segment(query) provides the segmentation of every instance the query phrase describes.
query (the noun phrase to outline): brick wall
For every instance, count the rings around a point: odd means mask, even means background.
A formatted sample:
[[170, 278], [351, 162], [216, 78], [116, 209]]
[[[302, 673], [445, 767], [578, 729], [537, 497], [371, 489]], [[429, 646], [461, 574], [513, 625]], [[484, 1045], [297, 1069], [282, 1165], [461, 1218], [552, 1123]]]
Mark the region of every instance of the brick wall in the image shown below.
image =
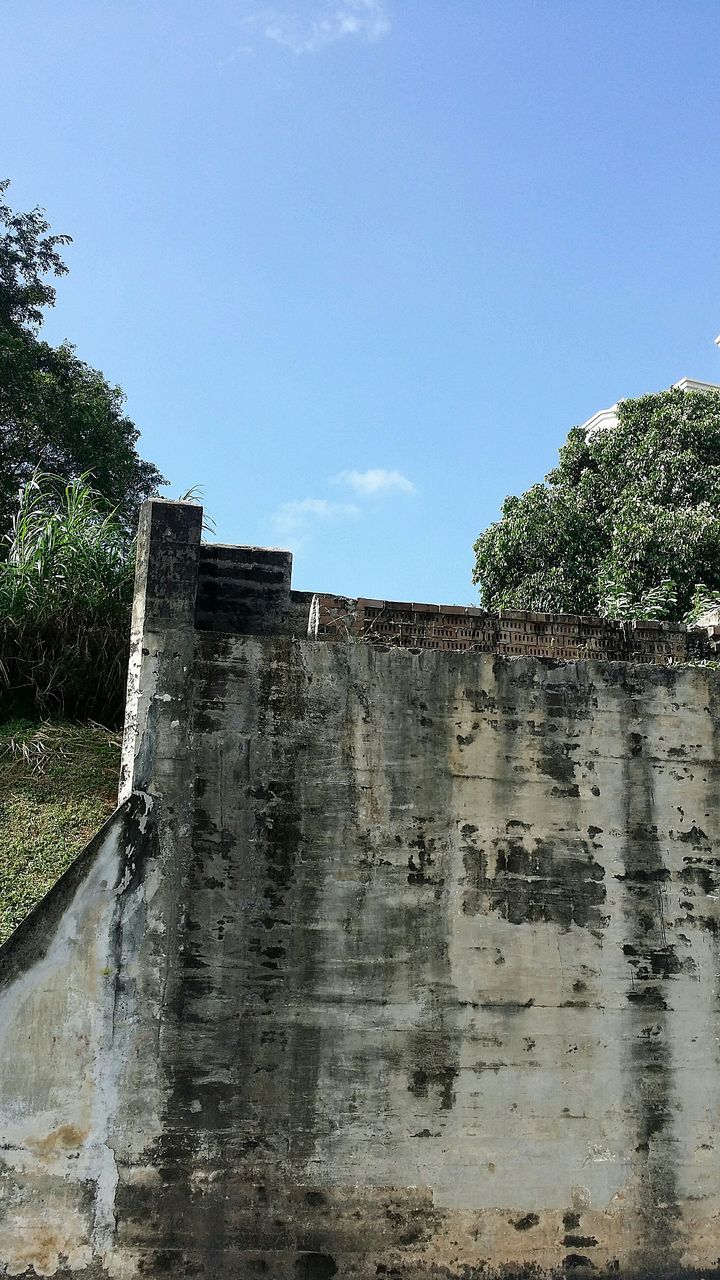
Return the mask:
[[712, 659], [720, 647], [720, 626], [689, 628], [680, 624], [652, 622], [618, 622], [596, 617], [509, 610], [493, 614], [476, 607], [380, 600], [291, 590], [292, 556], [287, 552], [272, 549], [211, 544], [200, 549], [195, 625], [198, 630], [238, 634], [307, 636], [313, 600], [318, 604], [309, 632], [322, 641], [352, 639], [368, 644], [455, 652], [468, 650], [512, 656], [548, 657], [566, 661], [594, 658], [671, 665], [701, 658]]
[[[350, 598], [327, 594], [318, 594], [318, 640], [353, 638], [366, 643], [457, 652], [469, 650], [513, 656], [538, 656], [569, 660], [596, 658], [670, 665], [701, 657], [712, 658], [720, 641], [720, 628], [689, 628], [680, 624], [652, 622], [619, 622], [595, 617], [508, 610], [493, 615], [478, 608]], [[295, 632], [301, 632], [300, 619], [309, 619], [312, 593], [292, 592]]]

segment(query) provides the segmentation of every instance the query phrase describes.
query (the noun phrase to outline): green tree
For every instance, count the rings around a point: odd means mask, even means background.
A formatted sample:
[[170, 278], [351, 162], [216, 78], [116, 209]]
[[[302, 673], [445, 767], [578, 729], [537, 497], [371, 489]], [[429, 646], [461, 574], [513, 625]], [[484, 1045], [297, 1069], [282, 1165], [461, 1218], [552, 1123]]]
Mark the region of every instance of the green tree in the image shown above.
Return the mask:
[[480, 585], [483, 605], [492, 611], [505, 607], [625, 617], [683, 618], [699, 601], [720, 592], [720, 392], [671, 390], [620, 403], [616, 427], [589, 435], [580, 427], [573, 428], [560, 451], [558, 466], [522, 496], [505, 499], [500, 520], [489, 527], [475, 542], [476, 561], [473, 580]]
[[139, 503], [165, 483], [156, 466], [139, 458], [135, 445], [140, 435], [135, 425], [123, 412], [124, 395], [120, 387], [110, 385], [101, 374], [78, 358], [69, 342], [55, 348], [38, 337], [44, 309], [55, 304], [55, 290], [48, 280], [68, 272], [59, 250], [70, 242], [70, 236], [52, 234], [42, 211], [37, 208], [28, 213], [14, 213], [4, 199], [10, 182], [0, 181], [0, 533], [9, 528], [19, 489], [37, 469], [59, 475], [70, 481], [90, 472], [94, 489], [114, 506], [128, 527], [133, 524]]

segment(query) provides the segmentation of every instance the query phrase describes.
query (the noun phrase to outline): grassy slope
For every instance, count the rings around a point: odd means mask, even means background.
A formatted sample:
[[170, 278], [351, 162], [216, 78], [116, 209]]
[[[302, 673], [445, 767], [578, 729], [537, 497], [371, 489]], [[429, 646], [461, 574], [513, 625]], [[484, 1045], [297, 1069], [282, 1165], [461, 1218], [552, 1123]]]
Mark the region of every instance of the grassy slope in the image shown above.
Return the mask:
[[4, 940], [38, 902], [115, 807], [119, 769], [120, 737], [98, 727], [49, 721], [41, 724], [18, 720], [0, 723], [0, 943]]

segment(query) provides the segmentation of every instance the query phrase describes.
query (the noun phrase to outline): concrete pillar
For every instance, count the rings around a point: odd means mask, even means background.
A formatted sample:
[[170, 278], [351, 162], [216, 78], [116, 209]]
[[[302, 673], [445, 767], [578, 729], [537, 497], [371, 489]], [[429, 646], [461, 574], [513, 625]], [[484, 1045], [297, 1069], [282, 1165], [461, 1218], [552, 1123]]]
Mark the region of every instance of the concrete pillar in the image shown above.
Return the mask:
[[164, 818], [182, 826], [188, 815], [184, 811], [191, 802], [190, 746], [191, 694], [194, 652], [194, 617], [203, 508], [194, 504], [152, 499], [142, 505], [139, 521], [136, 572], [119, 801], [136, 791], [144, 791], [161, 799]]

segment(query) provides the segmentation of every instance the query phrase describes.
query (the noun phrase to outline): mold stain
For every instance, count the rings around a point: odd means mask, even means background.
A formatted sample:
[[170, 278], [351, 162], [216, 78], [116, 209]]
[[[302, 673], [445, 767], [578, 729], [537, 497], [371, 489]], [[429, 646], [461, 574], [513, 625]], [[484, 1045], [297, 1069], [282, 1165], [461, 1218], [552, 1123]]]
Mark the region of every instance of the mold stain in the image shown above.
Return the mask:
[[294, 1269], [297, 1280], [332, 1280], [338, 1270], [336, 1261], [331, 1255], [323, 1253], [304, 1253], [297, 1258]]
[[417, 1098], [427, 1098], [430, 1093], [434, 1093], [437, 1097], [440, 1110], [451, 1110], [455, 1101], [454, 1082], [459, 1072], [457, 1065], [433, 1061], [429, 1052], [429, 1064], [427, 1068], [419, 1067], [413, 1071], [407, 1090]]
[[622, 948], [628, 966], [629, 982], [626, 990], [628, 1017], [626, 1044], [626, 1112], [635, 1129], [634, 1187], [642, 1233], [640, 1253], [644, 1267], [663, 1269], [680, 1263], [682, 1248], [679, 1236], [680, 1218], [673, 1134], [674, 1094], [670, 1030], [667, 1014], [670, 1007], [670, 983], [681, 967], [673, 945], [668, 943], [664, 922], [667, 912], [665, 896], [669, 872], [663, 861], [663, 848], [653, 821], [653, 771], [645, 756], [627, 752], [623, 761], [625, 818], [624, 873], [616, 878], [623, 885], [623, 912], [625, 919], [625, 941]]
[[462, 829], [465, 878], [463, 912], [468, 916], [490, 911], [512, 924], [553, 923], [564, 933], [573, 925], [601, 931], [607, 922], [603, 909], [606, 899], [605, 870], [597, 860], [592, 846], [580, 837], [565, 837], [561, 840], [512, 833], [480, 843], [475, 833], [468, 825]]

